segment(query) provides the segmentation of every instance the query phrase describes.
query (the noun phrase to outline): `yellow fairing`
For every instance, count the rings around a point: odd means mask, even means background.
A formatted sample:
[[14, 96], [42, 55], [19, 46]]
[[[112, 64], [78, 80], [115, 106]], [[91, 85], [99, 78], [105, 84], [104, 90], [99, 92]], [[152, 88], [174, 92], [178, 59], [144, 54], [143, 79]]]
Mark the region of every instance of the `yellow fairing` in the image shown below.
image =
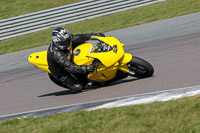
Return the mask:
[[93, 81], [97, 81], [99, 82], [103, 81], [107, 81], [113, 79], [116, 75], [118, 68], [119, 64], [117, 61], [117, 63], [110, 67], [105, 67], [105, 66], [100, 64], [94, 72], [89, 74], [88, 76], [88, 80], [89, 79]]
[[115, 52], [111, 51], [107, 52], [95, 53], [89, 52], [91, 49], [93, 45], [89, 43], [84, 43], [86, 44], [81, 45], [74, 49], [73, 53], [75, 53], [78, 49], [80, 50], [80, 54], [76, 56], [75, 54], [72, 61], [77, 65], [90, 65], [92, 63], [93, 59], [94, 58], [100, 60], [102, 64], [106, 66], [107, 67], [109, 67], [115, 64], [119, 59], [123, 57], [124, 53], [124, 49], [123, 48], [124, 44], [121, 44], [116, 38], [112, 37], [98, 37], [96, 36], [92, 38], [96, 38], [104, 42], [109, 44], [111, 46], [117, 45], [117, 51]]
[[[89, 50], [92, 46], [92, 44], [88, 43], [84, 43], [86, 44], [83, 44], [79, 46], [74, 50], [73, 55], [73, 62], [77, 65], [89, 65], [93, 63], [91, 62], [95, 59], [87, 57]], [[80, 52], [77, 56], [76, 53], [77, 50], [81, 50], [78, 52]]]
[[127, 67], [127, 63], [129, 63], [131, 61], [132, 57], [132, 55], [128, 53], [124, 53], [124, 55], [119, 61], [120, 67], [119, 65], [119, 70], [126, 72], [129, 72], [129, 68]]
[[29, 56], [28, 61], [34, 65], [35, 66], [49, 73], [50, 73], [49, 68], [48, 70], [47, 55], [47, 51], [40, 51], [42, 52], [37, 52], [30, 55]]
[[124, 44], [120, 43], [119, 40], [115, 39], [117, 38], [111, 37], [101, 37], [95, 36], [92, 38], [96, 38], [108, 44], [113, 47], [115, 45], [117, 46], [117, 50], [115, 53], [113, 50], [108, 52], [96, 53], [91, 53], [87, 55], [89, 57], [96, 58], [100, 60], [102, 64], [106, 66], [107, 67], [109, 67], [113, 65], [121, 58], [122, 58], [122, 57], [124, 53], [124, 47], [123, 49]]
[[73, 52], [73, 62], [77, 65], [91, 65], [94, 59], [98, 59], [101, 63], [97, 64], [96, 69], [93, 73], [90, 73], [87, 78], [93, 81], [99, 81], [99, 82], [103, 81], [107, 81], [113, 79], [116, 75], [116, 74], [119, 69], [123, 71], [127, 72], [130, 70], [126, 67], [126, 63], [131, 61], [132, 55], [128, 54], [124, 54], [124, 47], [123, 49], [124, 44], [120, 43], [116, 38], [112, 37], [98, 37], [96, 36], [92, 38], [94, 38], [100, 40], [105, 43], [109, 44], [111, 47], [115, 47], [113, 46], [116, 45], [117, 50], [112, 50], [104, 52], [92, 52], [92, 50], [96, 47], [89, 43], [86, 43], [75, 48]]
[[105, 65], [107, 67], [109, 67], [115, 64], [117, 60], [118, 60], [122, 57], [124, 52], [122, 47], [118, 49], [120, 49], [120, 50], [116, 52], [116, 53], [112, 51], [101, 53], [91, 53], [86, 56], [88, 57], [95, 58], [100, 60], [104, 66]]

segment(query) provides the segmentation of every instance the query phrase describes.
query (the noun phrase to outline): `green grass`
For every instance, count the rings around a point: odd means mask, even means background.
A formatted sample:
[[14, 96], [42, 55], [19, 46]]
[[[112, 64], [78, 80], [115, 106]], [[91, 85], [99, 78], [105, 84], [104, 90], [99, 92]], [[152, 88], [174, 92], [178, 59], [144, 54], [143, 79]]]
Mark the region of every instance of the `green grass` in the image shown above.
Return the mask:
[[[132, 26], [150, 22], [159, 20], [183, 15], [200, 11], [200, 0], [166, 0], [168, 1], [153, 4], [147, 6], [134, 9], [109, 15], [102, 17], [87, 20], [67, 25], [63, 26], [64, 27], [68, 29], [71, 33], [75, 34], [80, 33], [103, 32], [105, 32]], [[51, 32], [53, 28], [53, 27], [46, 30], [41, 31], [21, 36], [13, 38], [6, 40], [0, 41], [0, 54], [4, 54], [7, 53], [26, 49], [43, 45], [48, 45], [51, 41]]]
[[69, 4], [79, 2], [84, 0], [0, 0], [0, 20], [21, 15], [38, 11], [47, 9], [52, 8]]
[[155, 102], [157, 103], [139, 105], [108, 109], [104, 109], [87, 112], [85, 111], [80, 111], [68, 113], [61, 114], [39, 118], [30, 118], [14, 119], [6, 120], [0, 123], [0, 132], [5, 133], [12, 133], [10, 132], [21, 133], [27, 132], [38, 133], [42, 132], [45, 133], [107, 133], [199, 133], [200, 129], [200, 96], [195, 96], [193, 97], [187, 98], [165, 102]]

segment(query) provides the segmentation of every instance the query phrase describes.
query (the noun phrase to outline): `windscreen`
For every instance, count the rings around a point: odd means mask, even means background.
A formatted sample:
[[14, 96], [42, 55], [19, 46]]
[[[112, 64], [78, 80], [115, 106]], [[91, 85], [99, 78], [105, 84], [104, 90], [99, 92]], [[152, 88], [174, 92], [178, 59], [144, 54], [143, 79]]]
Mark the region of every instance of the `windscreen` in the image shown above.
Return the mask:
[[108, 44], [100, 40], [96, 39], [91, 39], [93, 40], [89, 40], [88, 43], [92, 44], [93, 46], [90, 52], [96, 53], [103, 52], [107, 52], [112, 50], [113, 48]]

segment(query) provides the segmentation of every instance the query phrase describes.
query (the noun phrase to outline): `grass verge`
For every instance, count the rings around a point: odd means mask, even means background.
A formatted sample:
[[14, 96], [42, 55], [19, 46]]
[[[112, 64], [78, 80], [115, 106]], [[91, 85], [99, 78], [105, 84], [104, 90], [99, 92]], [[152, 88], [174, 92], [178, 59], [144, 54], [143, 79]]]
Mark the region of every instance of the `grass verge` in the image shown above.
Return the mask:
[[84, 0], [81, 0], [48, 0], [32, 0], [34, 1], [28, 0], [0, 0], [0, 20], [3, 19], [4, 19], [17, 16], [26, 14], [30, 13], [47, 9], [52, 8], [69, 4], [79, 2]]
[[[118, 29], [132, 26], [150, 22], [154, 21], [183, 15], [200, 11], [200, 1], [198, 0], [168, 0], [164, 2], [157, 3], [143, 7], [138, 8], [125, 11], [102, 17], [87, 20], [67, 25], [63, 26], [63, 27], [67, 28], [70, 32], [74, 34], [79, 33], [102, 32], [105, 32]], [[41, 31], [21, 36], [13, 38], [6, 40], [0, 41], [0, 54], [4, 54], [7, 53], [26, 49], [43, 45], [48, 45], [51, 41], [51, 32], [53, 28], [53, 27], [46, 30]]]
[[67, 133], [85, 133], [83, 132], [92, 133], [141, 133], [196, 133], [200, 131], [200, 96], [196, 96], [187, 98], [165, 102], [155, 102], [157, 103], [139, 105], [108, 109], [104, 109], [93, 111], [88, 112], [84, 111], [80, 111], [49, 116], [44, 117], [40, 118], [30, 118], [14, 119], [6, 120], [0, 123], [0, 132], [5, 133], [9, 133], [13, 132], [17, 133], [26, 132], [38, 132]]

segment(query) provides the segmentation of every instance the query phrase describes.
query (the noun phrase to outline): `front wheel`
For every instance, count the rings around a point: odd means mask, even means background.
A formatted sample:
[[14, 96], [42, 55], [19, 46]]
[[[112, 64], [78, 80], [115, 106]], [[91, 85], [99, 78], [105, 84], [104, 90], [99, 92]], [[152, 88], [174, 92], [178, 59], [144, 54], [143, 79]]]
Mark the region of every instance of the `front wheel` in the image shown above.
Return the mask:
[[138, 57], [133, 56], [131, 60], [127, 65], [130, 70], [129, 75], [135, 77], [142, 78], [151, 77], [153, 75], [154, 71], [154, 69], [152, 65], [148, 62], [143, 59], [142, 59]]

